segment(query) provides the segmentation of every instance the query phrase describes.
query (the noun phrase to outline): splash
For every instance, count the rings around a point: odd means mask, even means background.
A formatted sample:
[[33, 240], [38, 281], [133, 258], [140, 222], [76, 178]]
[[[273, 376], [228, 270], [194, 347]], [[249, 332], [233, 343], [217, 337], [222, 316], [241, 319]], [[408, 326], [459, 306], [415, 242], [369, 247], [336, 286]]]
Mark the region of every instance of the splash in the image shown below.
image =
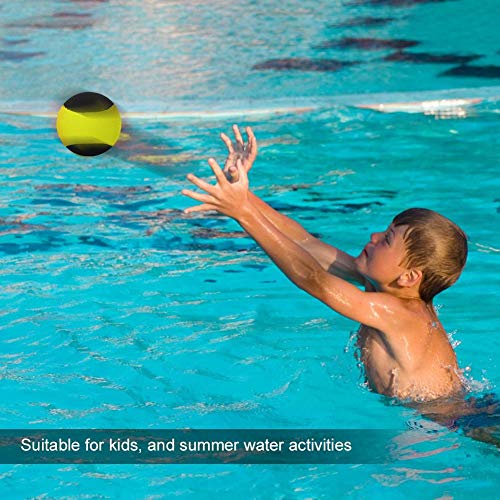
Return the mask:
[[465, 390], [469, 393], [482, 393], [493, 390], [495, 387], [493, 383], [486, 377], [486, 371], [481, 369], [481, 376], [480, 380], [476, 380], [472, 375], [472, 370], [470, 366], [466, 366], [464, 369], [455, 371], [456, 375], [460, 378]]
[[351, 331], [349, 337], [349, 338], [344, 348], [344, 353], [348, 353], [355, 347], [355, 349], [358, 350], [355, 346], [355, 341], [356, 343], [358, 332], [356, 331]]
[[358, 387], [369, 390], [369, 385], [368, 381], [365, 376], [364, 366], [361, 360], [361, 350], [357, 343], [358, 331], [351, 331], [349, 338], [344, 348], [344, 353], [349, 354], [347, 353], [353, 352], [354, 357], [356, 361], [356, 366], [358, 370], [358, 378], [357, 383]]

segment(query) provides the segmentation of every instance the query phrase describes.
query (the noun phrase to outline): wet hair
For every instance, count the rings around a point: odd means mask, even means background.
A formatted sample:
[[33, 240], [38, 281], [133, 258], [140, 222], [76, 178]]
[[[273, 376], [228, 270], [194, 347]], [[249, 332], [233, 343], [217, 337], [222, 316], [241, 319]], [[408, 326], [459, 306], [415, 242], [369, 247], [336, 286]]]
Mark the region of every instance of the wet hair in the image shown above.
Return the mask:
[[459, 277], [465, 265], [468, 250], [466, 234], [454, 223], [438, 213], [428, 209], [418, 208], [410, 208], [397, 215], [392, 221], [395, 226], [406, 225], [408, 226], [403, 237], [406, 249], [405, 261], [399, 264], [409, 268], [420, 268], [423, 274], [419, 289], [420, 298], [427, 303], [431, 302], [434, 296], [452, 285]]

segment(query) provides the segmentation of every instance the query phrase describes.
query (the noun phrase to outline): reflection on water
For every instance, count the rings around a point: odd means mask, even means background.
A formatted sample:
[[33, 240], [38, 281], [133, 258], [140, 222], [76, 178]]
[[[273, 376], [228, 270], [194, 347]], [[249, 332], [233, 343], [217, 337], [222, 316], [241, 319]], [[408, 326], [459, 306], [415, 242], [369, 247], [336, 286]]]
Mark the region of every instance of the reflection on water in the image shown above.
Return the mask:
[[[26, 43], [21, 50], [0, 56], [2, 66], [1, 95], [4, 101], [57, 100], [83, 89], [97, 89], [119, 104], [125, 102], [141, 105], [148, 101], [164, 106], [173, 101], [214, 100], [284, 97], [355, 94], [385, 91], [425, 90], [482, 86], [498, 76], [498, 53], [487, 43], [496, 39], [494, 0], [484, 0], [481, 9], [476, 9], [473, 0], [439, 2], [433, 14], [433, 23], [428, 23], [426, 0], [368, 0], [352, 4], [307, 0], [290, 0], [285, 8], [269, 2], [263, 5], [245, 0], [230, 4], [222, 0], [207, 2], [77, 2], [62, 4], [58, 1], [41, 2], [29, 0], [24, 2], [22, 16], [14, 3], [6, 4], [2, 13], [3, 45]], [[426, 52], [413, 53], [407, 49], [418, 44], [425, 46]], [[432, 65], [451, 65], [438, 75]], [[468, 65], [480, 56], [485, 63], [475, 66]], [[317, 78], [317, 71], [323, 72], [321, 82]], [[291, 70], [285, 77], [282, 70]]]

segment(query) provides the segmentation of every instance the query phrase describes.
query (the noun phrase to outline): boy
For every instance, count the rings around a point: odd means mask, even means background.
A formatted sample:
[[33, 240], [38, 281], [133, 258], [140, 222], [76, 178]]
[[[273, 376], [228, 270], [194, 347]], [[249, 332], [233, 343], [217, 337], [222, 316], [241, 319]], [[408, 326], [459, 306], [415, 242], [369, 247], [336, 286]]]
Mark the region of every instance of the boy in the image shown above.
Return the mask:
[[[183, 189], [182, 194], [204, 203], [187, 209], [185, 213], [214, 210], [234, 218], [263, 249], [292, 282], [342, 315], [361, 323], [358, 335], [358, 346], [369, 386], [376, 392], [409, 401], [426, 401], [461, 394], [463, 387], [454, 351], [432, 305], [432, 298], [457, 280], [465, 264], [467, 253], [467, 240], [462, 230], [451, 221], [433, 211], [425, 209], [409, 209], [396, 216], [386, 231], [373, 233], [359, 256], [355, 258], [315, 238], [296, 222], [273, 209], [249, 190], [247, 174], [256, 158], [257, 144], [251, 128], [246, 128], [249, 140], [246, 146], [236, 125], [234, 129], [236, 142], [221, 134], [229, 152], [223, 172], [213, 158], [208, 161], [218, 180], [215, 187], [190, 174], [186, 177], [206, 194]], [[364, 293], [348, 281], [357, 283], [365, 287]]]

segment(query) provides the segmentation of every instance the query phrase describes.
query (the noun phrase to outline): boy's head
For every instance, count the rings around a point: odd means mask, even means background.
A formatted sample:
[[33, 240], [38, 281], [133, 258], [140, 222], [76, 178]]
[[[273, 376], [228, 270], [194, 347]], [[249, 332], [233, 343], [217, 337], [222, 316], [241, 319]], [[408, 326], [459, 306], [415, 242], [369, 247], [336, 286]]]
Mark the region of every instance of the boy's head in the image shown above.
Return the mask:
[[466, 235], [456, 224], [438, 213], [431, 210], [420, 208], [411, 208], [397, 215], [393, 220], [393, 226], [407, 226], [403, 236], [405, 248], [405, 258], [400, 265], [405, 267], [418, 269], [423, 273], [418, 290], [421, 299], [427, 303], [437, 294], [452, 285], [459, 277], [464, 267], [466, 261], [468, 248]]

